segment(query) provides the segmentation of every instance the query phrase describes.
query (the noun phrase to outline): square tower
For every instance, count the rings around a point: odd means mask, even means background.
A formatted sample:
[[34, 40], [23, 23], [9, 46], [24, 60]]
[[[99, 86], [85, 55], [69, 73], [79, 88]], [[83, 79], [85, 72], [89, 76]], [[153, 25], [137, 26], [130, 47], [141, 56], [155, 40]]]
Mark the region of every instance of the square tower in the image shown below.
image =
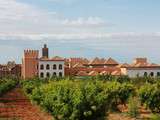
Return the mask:
[[39, 52], [38, 50], [24, 50], [24, 55], [22, 59], [22, 76], [24, 79], [29, 78], [31, 78], [38, 75], [38, 66]]

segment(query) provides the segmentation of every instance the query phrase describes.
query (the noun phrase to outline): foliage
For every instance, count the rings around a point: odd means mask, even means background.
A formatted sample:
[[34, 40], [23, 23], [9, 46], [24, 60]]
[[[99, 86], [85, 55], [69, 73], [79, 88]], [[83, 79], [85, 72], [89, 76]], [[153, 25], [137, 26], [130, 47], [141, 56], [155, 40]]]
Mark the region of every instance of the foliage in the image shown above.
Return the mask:
[[38, 78], [39, 77], [35, 77], [35, 78], [24, 80], [21, 81], [21, 85], [22, 85], [25, 92], [25, 93], [30, 94], [32, 94], [32, 90], [39, 86], [40, 86], [44, 83], [49, 82], [47, 80]]
[[130, 82], [132, 80], [127, 76], [118, 76], [116, 80], [118, 82], [123, 83]]
[[150, 83], [146, 84], [140, 88], [139, 93], [139, 95], [141, 102], [142, 103], [147, 107], [153, 112], [160, 112], [160, 85], [159, 83], [153, 84], [148, 84]]
[[128, 101], [128, 109], [129, 109], [128, 113], [131, 117], [135, 117], [136, 118], [139, 114], [139, 110], [138, 106], [139, 108], [139, 103], [138, 98], [134, 97], [131, 96]]
[[55, 117], [58, 119], [69, 120], [77, 120], [81, 119], [90, 120], [95, 119], [104, 118], [107, 111], [114, 110], [118, 110], [117, 107], [120, 104], [126, 104], [130, 96], [136, 96], [137, 99], [133, 99], [133, 101], [129, 100], [129, 114], [132, 116], [137, 116], [137, 111], [136, 100], [140, 100], [141, 104], [147, 107], [153, 112], [160, 112], [160, 100], [159, 102], [160, 96], [160, 78], [143, 77], [131, 78], [127, 76], [117, 76], [117, 77], [109, 75], [100, 75], [82, 80], [72, 77], [68, 77], [64, 78], [53, 77], [49, 79], [43, 79], [35, 78], [22, 81], [22, 83], [24, 90], [29, 96], [30, 99], [41, 106]]
[[25, 91], [30, 96], [31, 100], [42, 106], [42, 107], [53, 115], [56, 119], [69, 120], [89, 120], [104, 119], [104, 117], [109, 109], [111, 109], [119, 104], [125, 104], [128, 99], [130, 95], [134, 93], [134, 88], [131, 84], [127, 83], [111, 82], [92, 80], [69, 80], [69, 78], [63, 79], [65, 78], [61, 78], [64, 80], [47, 80], [47, 81], [39, 79], [35, 78], [37, 79], [23, 81], [22, 83]]
[[117, 105], [122, 104], [126, 104], [127, 101], [130, 96], [131, 95], [135, 94], [135, 90], [133, 86], [134, 85], [132, 85], [128, 83], [122, 83], [122, 84], [118, 82], [110, 82], [106, 84], [105, 85], [105, 90], [107, 95], [108, 93], [108, 97], [112, 100], [110, 100], [110, 106], [112, 107], [109, 107], [113, 110], [117, 110]]
[[105, 81], [111, 82], [115, 81], [121, 83], [130, 83], [131, 82], [131, 78], [130, 78], [127, 76], [114, 76], [110, 74], [106, 74], [108, 75], [100, 75], [94, 76], [93, 75], [92, 80], [96, 80]]
[[115, 76], [113, 76], [109, 74], [107, 75], [100, 75], [94, 76], [93, 75], [92, 80], [96, 80], [107, 81], [114, 81], [115, 80]]
[[13, 88], [17, 85], [17, 81], [12, 79], [0, 79], [0, 95], [1, 95]]
[[50, 82], [50, 83], [39, 88], [34, 89], [33, 92], [31, 99], [35, 101], [48, 111], [55, 117], [58, 119], [60, 118], [66, 120], [75, 120], [86, 119], [91, 120], [98, 117], [105, 116], [106, 110], [106, 104], [108, 103], [107, 98], [107, 97], [103, 92], [102, 88], [98, 87], [98, 83], [95, 84], [90, 82], [85, 83], [83, 82], [76, 82], [76, 83], [72, 81], [60, 81], [56, 82]]
[[150, 118], [150, 120], [160, 120], [160, 115], [158, 114], [152, 114]]

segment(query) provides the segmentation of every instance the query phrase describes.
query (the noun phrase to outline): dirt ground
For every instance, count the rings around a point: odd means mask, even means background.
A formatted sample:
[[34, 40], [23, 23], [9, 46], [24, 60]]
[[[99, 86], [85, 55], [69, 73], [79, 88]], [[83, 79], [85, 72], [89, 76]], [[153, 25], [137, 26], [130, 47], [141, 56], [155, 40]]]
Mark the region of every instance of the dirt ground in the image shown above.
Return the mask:
[[150, 111], [145, 109], [144, 107], [140, 107], [139, 110], [139, 116], [136, 118], [129, 117], [129, 115], [127, 115], [128, 109], [128, 107], [127, 106], [119, 105], [118, 107], [120, 111], [120, 113], [110, 113], [107, 120], [150, 120], [151, 112]]
[[23, 91], [19, 88], [15, 88], [4, 95], [0, 97], [0, 120], [53, 120], [53, 118], [48, 114], [42, 111], [38, 106], [34, 105], [31, 104], [28, 98], [24, 95]]

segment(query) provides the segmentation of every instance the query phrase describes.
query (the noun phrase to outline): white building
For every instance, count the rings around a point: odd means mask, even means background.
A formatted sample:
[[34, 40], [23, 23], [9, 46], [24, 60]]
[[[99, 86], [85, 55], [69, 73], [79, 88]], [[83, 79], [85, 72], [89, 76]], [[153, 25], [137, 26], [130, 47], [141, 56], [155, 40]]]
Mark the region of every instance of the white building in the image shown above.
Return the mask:
[[51, 59], [45, 59], [41, 58], [39, 61], [39, 77], [42, 78], [50, 77], [55, 76], [63, 77], [64, 75], [64, 59], [57, 57], [55, 57]]
[[134, 77], [140, 76], [138, 77], [148, 76], [155, 77], [160, 76], [160, 65], [155, 64], [151, 63], [151, 64], [147, 62], [147, 59], [145, 58], [136, 58], [134, 61], [134, 63], [130, 65], [129, 64], [125, 64], [121, 66], [121, 71], [122, 75], [128, 75], [128, 76], [133, 78]]
[[53, 76], [63, 77], [64, 75], [64, 64], [65, 62], [63, 58], [56, 56], [52, 58], [49, 58], [49, 55], [47, 45], [44, 45], [44, 48], [42, 48], [42, 57], [39, 59], [38, 64], [38, 74], [40, 78], [47, 78], [47, 77], [49, 78]]

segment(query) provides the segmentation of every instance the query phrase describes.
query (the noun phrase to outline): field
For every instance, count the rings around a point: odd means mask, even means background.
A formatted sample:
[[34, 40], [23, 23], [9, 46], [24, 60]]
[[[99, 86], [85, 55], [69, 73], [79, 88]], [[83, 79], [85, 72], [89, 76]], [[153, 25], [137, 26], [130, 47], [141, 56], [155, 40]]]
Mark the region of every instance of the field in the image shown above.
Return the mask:
[[[38, 111], [36, 116], [46, 115], [47, 117], [42, 119], [48, 120], [51, 119], [51, 115], [55, 120], [118, 120], [134, 120], [138, 119], [143, 120], [160, 120], [160, 115], [159, 117], [160, 109], [160, 78], [149, 78], [151, 77], [142, 78], [138, 77], [138, 78], [131, 79], [126, 76], [115, 77], [109, 75], [105, 76], [98, 76], [85, 79], [76, 78], [72, 77], [64, 78], [60, 78], [42, 79], [36, 78], [25, 80], [21, 80], [17, 88], [12, 90], [12, 96], [9, 97], [13, 99], [15, 96], [19, 96], [20, 100], [17, 102], [10, 103], [10, 106], [13, 106], [11, 111], [16, 111], [10, 114], [14, 114], [12, 117], [18, 119], [25, 118], [25, 116], [29, 116], [30, 119], [35, 116], [32, 112], [27, 111], [25, 108], [29, 107], [31, 111]], [[16, 105], [13, 104], [17, 104], [21, 104], [21, 109], [19, 113], [19, 118], [17, 114], [17, 110], [13, 110]], [[6, 98], [6, 96], [10, 95], [10, 91], [6, 94], [4, 93], [1, 98]], [[21, 111], [24, 111], [24, 114], [21, 114]]]

